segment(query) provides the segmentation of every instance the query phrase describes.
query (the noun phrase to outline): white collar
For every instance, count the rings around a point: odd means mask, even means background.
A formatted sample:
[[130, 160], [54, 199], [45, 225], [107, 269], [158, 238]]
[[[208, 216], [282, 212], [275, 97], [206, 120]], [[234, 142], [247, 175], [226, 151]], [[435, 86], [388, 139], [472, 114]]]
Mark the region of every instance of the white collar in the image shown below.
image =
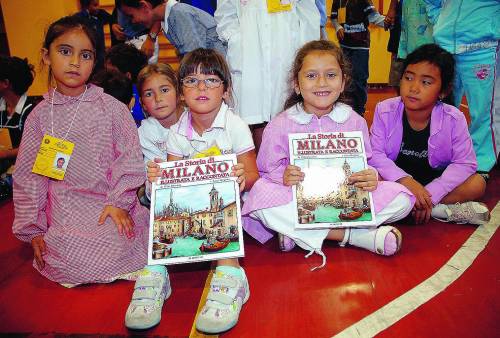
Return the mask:
[[[177, 130], [178, 133], [186, 137], [190, 140], [192, 140], [195, 132], [192, 124], [191, 117], [192, 119], [191, 112], [187, 108], [179, 119]], [[229, 112], [229, 106], [223, 101], [221, 106], [211, 126], [205, 132], [216, 128], [221, 129], [226, 129], [226, 117]]]
[[171, 12], [173, 6], [177, 4], [179, 2], [176, 0], [168, 0], [165, 6], [165, 13], [163, 22], [161, 24], [162, 27], [165, 35], [167, 34], [168, 30], [168, 18]]
[[[337, 102], [333, 107], [330, 113], [327, 114], [328, 117], [335, 122], [341, 124], [345, 122], [350, 116], [352, 111], [351, 107], [343, 103]], [[316, 115], [306, 112], [303, 108], [302, 103], [297, 103], [296, 105], [288, 109], [287, 112], [288, 116], [296, 122], [304, 125], [310, 123], [312, 118]]]
[[[14, 110], [14, 113], [21, 115], [23, 112], [24, 105], [27, 99], [27, 96], [25, 92], [19, 99]], [[0, 111], [3, 111], [7, 109], [5, 100], [2, 96], [2, 98], [0, 98]]]

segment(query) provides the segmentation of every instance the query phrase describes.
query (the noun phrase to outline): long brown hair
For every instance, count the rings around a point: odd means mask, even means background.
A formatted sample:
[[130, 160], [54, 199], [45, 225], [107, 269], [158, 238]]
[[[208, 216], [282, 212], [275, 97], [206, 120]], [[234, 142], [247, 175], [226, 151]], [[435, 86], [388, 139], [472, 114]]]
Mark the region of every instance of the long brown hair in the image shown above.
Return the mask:
[[[294, 85], [298, 83], [299, 73], [303, 65], [305, 57], [311, 53], [318, 51], [328, 53], [336, 58], [342, 71], [345, 83], [345, 89], [348, 89], [351, 81], [351, 66], [341, 49], [330, 41], [324, 40], [315, 40], [307, 43], [297, 51], [290, 73], [290, 85], [291, 83], [290, 93], [284, 105], [284, 111], [298, 103], [303, 103], [303, 98], [301, 94], [297, 94], [294, 89]], [[349, 103], [349, 100], [344, 90], [336, 101], [338, 102]]]

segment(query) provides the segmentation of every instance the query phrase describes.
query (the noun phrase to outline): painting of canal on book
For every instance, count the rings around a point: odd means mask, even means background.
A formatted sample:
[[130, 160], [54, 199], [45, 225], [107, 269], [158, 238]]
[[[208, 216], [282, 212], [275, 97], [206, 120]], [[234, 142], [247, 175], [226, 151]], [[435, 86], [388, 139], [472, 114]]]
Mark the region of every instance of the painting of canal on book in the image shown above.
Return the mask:
[[295, 228], [300, 229], [334, 228], [351, 227], [366, 227], [375, 226], [375, 217], [371, 193], [362, 190], [349, 183], [348, 179], [351, 174], [366, 169], [367, 164], [362, 132], [358, 131], [345, 132], [298, 133], [289, 135], [290, 164], [300, 167], [304, 175], [304, 180], [298, 184], [293, 186], [293, 201], [296, 205]]
[[152, 185], [148, 255], [148, 264], [173, 264], [195, 262], [237, 257], [244, 256], [239, 186], [235, 177], [230, 176], [232, 167], [237, 163], [236, 155], [222, 155], [211, 157], [183, 160], [160, 163], [161, 176]]

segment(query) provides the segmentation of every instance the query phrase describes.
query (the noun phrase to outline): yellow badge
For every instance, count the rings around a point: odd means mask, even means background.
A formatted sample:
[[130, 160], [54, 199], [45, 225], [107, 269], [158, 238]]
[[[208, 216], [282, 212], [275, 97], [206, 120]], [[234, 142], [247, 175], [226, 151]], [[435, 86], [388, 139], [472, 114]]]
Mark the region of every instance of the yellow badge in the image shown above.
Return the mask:
[[339, 24], [344, 24], [346, 21], [346, 7], [340, 7], [338, 10], [338, 20], [337, 20]]
[[222, 153], [219, 147], [216, 144], [212, 146], [203, 151], [199, 152], [192, 157], [194, 158], [199, 158], [210, 157], [215, 156], [222, 155]]
[[0, 128], [0, 150], [9, 150], [13, 149], [12, 143], [9, 130], [6, 128]]
[[280, 12], [291, 11], [292, 9], [292, 0], [267, 0], [267, 8], [269, 13], [276, 13]]
[[73, 151], [74, 145], [72, 142], [66, 141], [49, 135], [45, 135], [42, 140], [35, 162], [31, 172], [59, 180], [63, 180], [70, 157]]

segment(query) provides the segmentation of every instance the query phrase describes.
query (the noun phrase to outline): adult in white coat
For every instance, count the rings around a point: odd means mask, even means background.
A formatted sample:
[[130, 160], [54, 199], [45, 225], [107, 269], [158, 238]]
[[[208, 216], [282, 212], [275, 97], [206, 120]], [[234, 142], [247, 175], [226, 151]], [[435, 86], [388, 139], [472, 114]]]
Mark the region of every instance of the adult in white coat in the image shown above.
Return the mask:
[[268, 121], [283, 109], [284, 102], [290, 88], [288, 75], [296, 50], [306, 42], [320, 38], [320, 15], [314, 0], [290, 0], [292, 10], [268, 13], [268, 0], [218, 0], [215, 16], [219, 38], [228, 44], [227, 60], [230, 65], [233, 83], [235, 111], [250, 125], [258, 125]]

